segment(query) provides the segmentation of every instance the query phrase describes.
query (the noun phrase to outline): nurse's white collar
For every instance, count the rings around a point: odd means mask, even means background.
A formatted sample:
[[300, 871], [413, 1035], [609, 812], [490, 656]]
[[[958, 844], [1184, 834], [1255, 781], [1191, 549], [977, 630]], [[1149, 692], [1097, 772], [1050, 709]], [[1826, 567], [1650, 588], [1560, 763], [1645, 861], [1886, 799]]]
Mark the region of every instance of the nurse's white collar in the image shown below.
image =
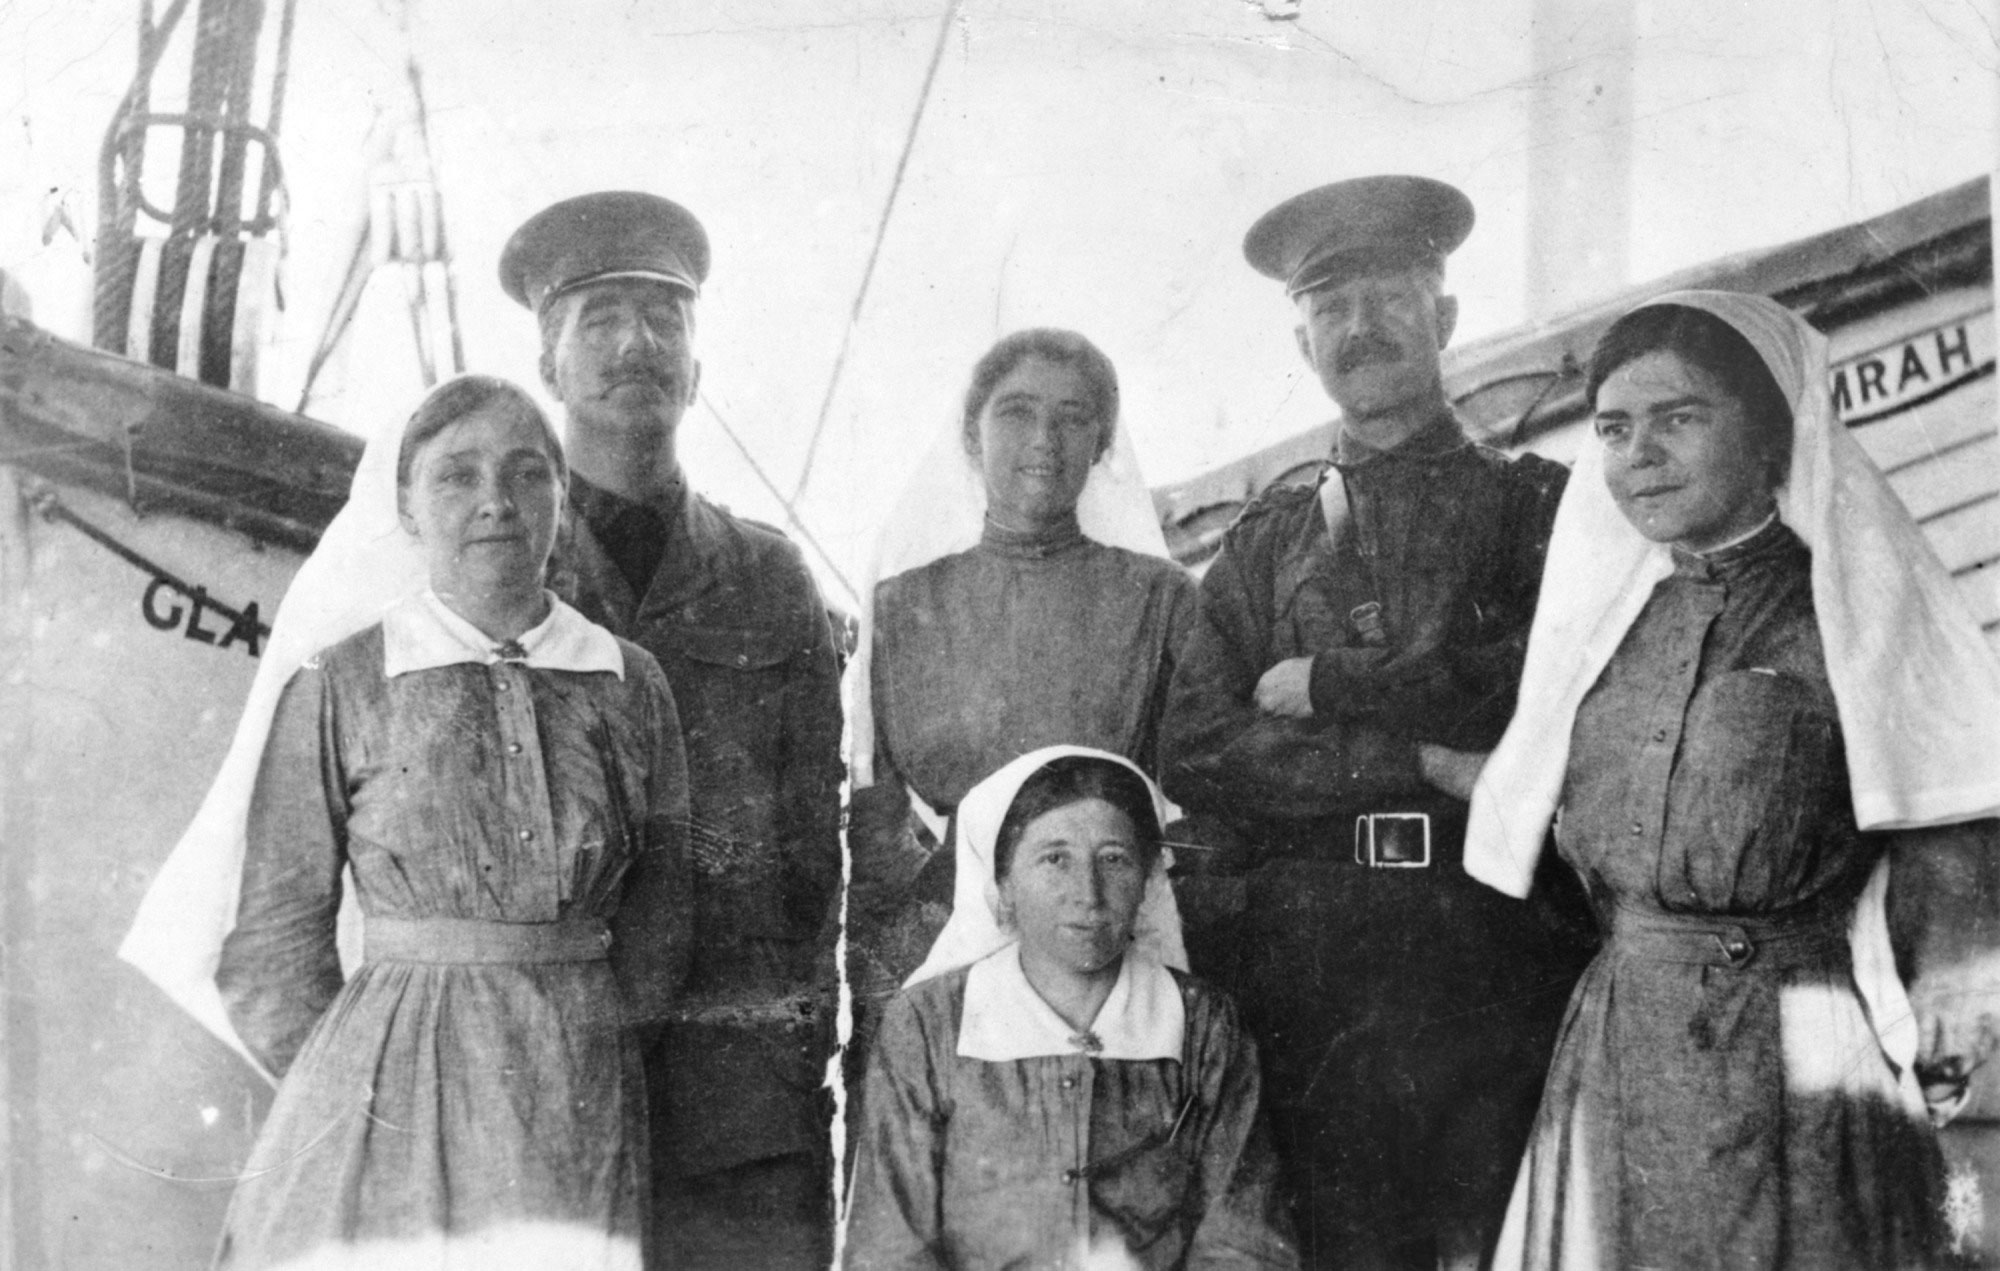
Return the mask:
[[[474, 625], [455, 613], [429, 587], [396, 603], [382, 616], [385, 679], [406, 673], [462, 663], [489, 665], [503, 660], [499, 647]], [[586, 618], [551, 592], [548, 617], [514, 641], [522, 652], [511, 659], [535, 668], [582, 672], [608, 672], [624, 678], [624, 659], [614, 635]]]
[[1126, 952], [1117, 982], [1087, 1033], [1080, 1033], [1063, 1020], [1031, 987], [1020, 964], [1018, 943], [1011, 943], [968, 968], [957, 1050], [958, 1056], [990, 1062], [1007, 1062], [1038, 1057], [1088, 1054], [1101, 1059], [1128, 1060], [1181, 1059], [1186, 1011], [1179, 988], [1166, 967], [1133, 949]]

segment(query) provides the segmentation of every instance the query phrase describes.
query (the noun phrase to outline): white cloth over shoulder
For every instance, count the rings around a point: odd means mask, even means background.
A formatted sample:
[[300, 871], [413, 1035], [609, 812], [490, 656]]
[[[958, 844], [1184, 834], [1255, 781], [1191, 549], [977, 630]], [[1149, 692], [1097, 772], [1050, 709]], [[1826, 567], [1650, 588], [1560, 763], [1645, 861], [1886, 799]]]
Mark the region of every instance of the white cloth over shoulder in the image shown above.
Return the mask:
[[[982, 538], [988, 499], [979, 465], [965, 450], [962, 421], [954, 417], [936, 438], [891, 509], [862, 580], [859, 643], [845, 679], [851, 772], [856, 789], [873, 785], [875, 732], [872, 709], [872, 653], [875, 595], [879, 582], [975, 547]], [[1115, 426], [1110, 448], [1094, 465], [1077, 504], [1078, 523], [1085, 536], [1100, 543], [1166, 559], [1170, 557], [1152, 500], [1142, 476], [1125, 427]]]
[[[1760, 295], [1691, 291], [1663, 295], [1647, 305], [1677, 305], [1709, 312], [1741, 332], [1763, 358], [1793, 408], [1794, 432], [1790, 471], [1778, 493], [1779, 516], [1810, 548], [1813, 603], [1843, 732], [1856, 820], [1864, 830], [1948, 824], [2000, 814], [2000, 665], [1946, 571], [1889, 484], [1834, 413], [1826, 381], [1826, 339], [1790, 310]], [[1621, 514], [1606, 487], [1602, 447], [1591, 441], [1584, 448], [1558, 510], [1521, 683], [1518, 712], [1476, 782], [1467, 835], [1464, 867], [1476, 878], [1512, 896], [1525, 896], [1562, 789], [1576, 712], [1660, 581], [1673, 570], [1669, 548], [1646, 540]], [[1888, 1054], [1907, 1074], [1918, 1040], [1888, 946], [1885, 860], [1861, 901], [1852, 930], [1857, 976]]]
[[[423, 553], [396, 517], [396, 467], [405, 421], [398, 421], [368, 441], [354, 475], [349, 498], [293, 579], [279, 608], [234, 736], [217, 775], [194, 818], [150, 886], [118, 952], [206, 1028], [256, 1065], [231, 1027], [214, 981], [223, 941], [234, 925], [250, 800], [280, 695], [296, 671], [315, 653], [375, 623], [398, 600], [422, 591], [428, 581]], [[344, 899], [341, 920], [343, 966], [351, 966], [358, 952], [358, 916]]]
[[[1113, 762], [1140, 776], [1152, 796], [1156, 816], [1164, 825], [1166, 805], [1154, 783], [1135, 765], [1119, 755], [1084, 747], [1056, 746], [1033, 751], [1006, 764], [970, 790], [957, 808], [956, 876], [952, 914], [920, 967], [905, 982], [905, 988], [976, 963], [1017, 941], [999, 922], [999, 895], [993, 862], [999, 829], [1023, 782], [1051, 762], [1067, 756], [1085, 756]], [[1149, 874], [1135, 921], [1132, 948], [1154, 962], [1183, 971], [1188, 967], [1178, 910], [1167, 873], [1172, 861], [1164, 847]]]

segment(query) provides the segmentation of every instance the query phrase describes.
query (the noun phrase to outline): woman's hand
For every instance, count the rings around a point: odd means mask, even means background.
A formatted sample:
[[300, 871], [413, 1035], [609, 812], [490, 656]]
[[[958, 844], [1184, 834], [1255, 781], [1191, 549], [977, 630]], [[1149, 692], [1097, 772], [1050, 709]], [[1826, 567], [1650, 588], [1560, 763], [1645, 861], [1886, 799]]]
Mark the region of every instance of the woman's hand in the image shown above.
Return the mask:
[[1475, 784], [1489, 753], [1461, 751], [1426, 742], [1418, 743], [1417, 750], [1420, 770], [1427, 781], [1438, 789], [1459, 799], [1469, 801]]

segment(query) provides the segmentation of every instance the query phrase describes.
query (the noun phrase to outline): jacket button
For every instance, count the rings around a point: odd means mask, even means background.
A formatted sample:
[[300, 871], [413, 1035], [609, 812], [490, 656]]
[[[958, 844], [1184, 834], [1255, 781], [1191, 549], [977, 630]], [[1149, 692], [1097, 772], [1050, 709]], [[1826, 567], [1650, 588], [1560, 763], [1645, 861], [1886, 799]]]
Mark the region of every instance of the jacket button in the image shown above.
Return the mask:
[[749, 659], [747, 655], [739, 653], [735, 659], [735, 663], [740, 667], [747, 667]]
[[1631, 824], [1629, 828], [1632, 835], [1637, 836], [1643, 835], [1644, 831], [1643, 825], [1636, 821]]
[[1060, 1084], [1061, 1088], [1065, 1090], [1074, 1089], [1077, 1084], [1076, 1078], [1072, 1076], [1061, 1078]]
[[524, 828], [518, 831], [518, 837], [521, 841], [526, 842], [531, 841], [534, 837], [532, 829]]
[[508, 743], [507, 752], [511, 755], [517, 755], [521, 753], [523, 748], [521, 744], [517, 742]]
[[1062, 1180], [1065, 1184], [1074, 1184], [1080, 1180], [1081, 1176], [1080, 1172], [1074, 1168], [1063, 1171]]

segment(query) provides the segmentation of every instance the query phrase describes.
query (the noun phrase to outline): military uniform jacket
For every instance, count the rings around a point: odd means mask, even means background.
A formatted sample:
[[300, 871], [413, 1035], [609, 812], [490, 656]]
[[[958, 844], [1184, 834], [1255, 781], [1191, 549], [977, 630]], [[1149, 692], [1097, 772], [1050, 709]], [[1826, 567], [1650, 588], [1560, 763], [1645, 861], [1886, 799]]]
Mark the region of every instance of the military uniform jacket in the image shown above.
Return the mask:
[[691, 1175], [790, 1152], [821, 1149], [827, 1112], [820, 1088], [831, 1041], [835, 982], [831, 955], [841, 872], [839, 835], [842, 725], [836, 656], [826, 609], [797, 549], [776, 530], [737, 517], [690, 491], [666, 514], [658, 564], [642, 596], [633, 590], [594, 531], [636, 506], [576, 478], [550, 573], [551, 587], [589, 617], [654, 654], [673, 689], [687, 749], [695, 910], [693, 955], [678, 1023], [668, 1030], [656, 1092], [664, 1082], [667, 1158], [657, 1165]]
[[[1344, 480], [1348, 513], [1334, 542], [1316, 486], [1276, 487], [1252, 503], [1229, 531], [1200, 588], [1196, 624], [1175, 674], [1162, 727], [1165, 792], [1186, 808], [1216, 814], [1253, 833], [1362, 811], [1390, 810], [1436, 796], [1417, 770], [1416, 741], [1484, 751], [1496, 744], [1512, 711], [1550, 530], [1567, 472], [1535, 455], [1514, 459], [1468, 440], [1455, 417], [1445, 414], [1392, 451], [1373, 451], [1346, 438], [1320, 480]], [[1311, 718], [1281, 718], [1257, 709], [1254, 688], [1269, 667], [1298, 656], [1314, 656]], [[1371, 602], [1381, 607], [1374, 623], [1356, 611]]]

